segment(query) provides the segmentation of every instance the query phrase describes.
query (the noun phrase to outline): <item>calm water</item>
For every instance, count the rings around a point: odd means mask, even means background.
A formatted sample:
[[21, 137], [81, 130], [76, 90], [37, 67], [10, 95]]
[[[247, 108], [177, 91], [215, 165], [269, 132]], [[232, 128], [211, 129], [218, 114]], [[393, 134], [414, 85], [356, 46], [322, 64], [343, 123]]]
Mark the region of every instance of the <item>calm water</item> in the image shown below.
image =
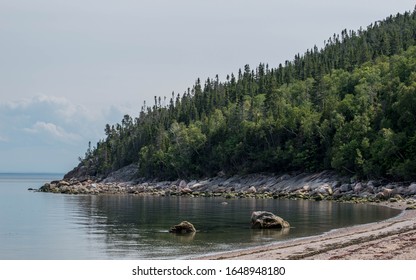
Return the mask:
[[[38, 188], [45, 182], [61, 178], [59, 174], [0, 174], [0, 259], [152, 259], [179, 259], [218, 251], [231, 250], [294, 238], [318, 234], [337, 228], [355, 224], [372, 222], [388, 218], [398, 214], [397, 210], [367, 205], [356, 205], [322, 202], [277, 200], [243, 199], [226, 200], [221, 198], [153, 197], [121, 196], [89, 196], [40, 193], [27, 191], [29, 187]], [[289, 221], [292, 227], [288, 231], [262, 230], [249, 230], [251, 211], [264, 210], [273, 212]], [[188, 220], [194, 224], [198, 232], [194, 235], [179, 236], [168, 233], [168, 229], [183, 220]], [[225, 200], [228, 204], [222, 205]]]

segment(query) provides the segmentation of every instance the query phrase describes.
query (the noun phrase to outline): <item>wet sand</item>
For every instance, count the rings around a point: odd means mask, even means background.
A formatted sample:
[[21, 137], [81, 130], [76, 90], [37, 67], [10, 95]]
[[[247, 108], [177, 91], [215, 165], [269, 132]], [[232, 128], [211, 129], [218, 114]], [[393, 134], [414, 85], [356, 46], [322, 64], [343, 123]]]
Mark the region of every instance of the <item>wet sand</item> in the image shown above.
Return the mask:
[[399, 202], [393, 203], [385, 202], [382, 205], [403, 210], [403, 212], [399, 215], [390, 219], [374, 223], [354, 226], [345, 228], [337, 229], [321, 235], [291, 240], [270, 245], [235, 251], [222, 253], [203, 257], [199, 259], [218, 260], [225, 259], [248, 260], [257, 260], [261, 259], [268, 260], [296, 260], [301, 259], [308, 260], [312, 259], [319, 260], [385, 260], [393, 259], [398, 260], [416, 260], [416, 210], [404, 210], [407, 207], [406, 202]]

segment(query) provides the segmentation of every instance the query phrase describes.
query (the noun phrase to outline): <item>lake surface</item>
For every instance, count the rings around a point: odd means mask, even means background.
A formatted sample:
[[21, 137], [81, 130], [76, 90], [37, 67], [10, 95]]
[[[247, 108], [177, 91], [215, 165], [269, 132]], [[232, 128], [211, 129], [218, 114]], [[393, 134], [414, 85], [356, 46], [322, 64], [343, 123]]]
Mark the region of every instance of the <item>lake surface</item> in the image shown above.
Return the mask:
[[[97, 196], [42, 193], [28, 191], [27, 188], [39, 188], [43, 183], [62, 178], [62, 174], [0, 174], [0, 259], [21, 260], [29, 260], [40, 259], [44, 260], [93, 259], [181, 259], [204, 254], [253, 246], [324, 233], [333, 229], [358, 224], [373, 222], [392, 217], [399, 214], [398, 210], [368, 205], [358, 205], [321, 201], [322, 202], [263, 199], [239, 199], [207, 198], [134, 196], [128, 195], [101, 195]], [[249, 225], [251, 213], [257, 210], [270, 211], [282, 217], [290, 222], [291, 228], [285, 231], [273, 230], [250, 230]], [[169, 228], [185, 219], [195, 225], [197, 233], [193, 235], [176, 235], [168, 233]]]

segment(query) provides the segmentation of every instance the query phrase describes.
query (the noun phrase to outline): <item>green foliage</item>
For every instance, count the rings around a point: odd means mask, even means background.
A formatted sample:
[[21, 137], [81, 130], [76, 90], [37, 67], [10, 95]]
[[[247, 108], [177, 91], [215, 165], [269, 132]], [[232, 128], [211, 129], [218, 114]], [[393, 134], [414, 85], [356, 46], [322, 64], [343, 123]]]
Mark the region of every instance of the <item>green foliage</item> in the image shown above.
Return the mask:
[[389, 17], [357, 32], [345, 30], [329, 39], [320, 51], [316, 46], [275, 69], [269, 69], [268, 65], [260, 64], [255, 70], [246, 65], [235, 77], [233, 73], [222, 83], [218, 78], [208, 79], [203, 85], [198, 78], [195, 84], [181, 95], [173, 93], [168, 105], [162, 105], [161, 98], [155, 98], [155, 104], [151, 107], [144, 105], [138, 118], [133, 119], [127, 114], [120, 124], [105, 127], [106, 139], [100, 141], [94, 149], [89, 148], [83, 161], [90, 168], [95, 168], [95, 174], [103, 175], [129, 164], [137, 163], [141, 176], [152, 178], [168, 178], [212, 176], [221, 171], [231, 174], [255, 172], [314, 171], [333, 169], [339, 172], [364, 177], [389, 177], [408, 180], [416, 178], [416, 50], [415, 43], [416, 13], [407, 13]]

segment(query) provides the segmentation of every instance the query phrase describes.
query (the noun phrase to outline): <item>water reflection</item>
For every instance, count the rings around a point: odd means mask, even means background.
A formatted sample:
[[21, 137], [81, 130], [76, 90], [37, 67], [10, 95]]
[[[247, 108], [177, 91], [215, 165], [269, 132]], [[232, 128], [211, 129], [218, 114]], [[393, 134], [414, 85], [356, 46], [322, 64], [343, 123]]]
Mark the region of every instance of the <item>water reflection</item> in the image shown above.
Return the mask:
[[[249, 246], [254, 246], [290, 238], [319, 234], [332, 229], [355, 224], [371, 222], [391, 217], [399, 212], [392, 209], [376, 207], [369, 205], [356, 205], [333, 203], [324, 201], [318, 202], [307, 201], [246, 199], [240, 199], [228, 200], [226, 205], [223, 198], [156, 197], [150, 196], [105, 196], [77, 196], [65, 195], [65, 202], [71, 211], [70, 218], [80, 231], [84, 232], [92, 246], [102, 258], [179, 258], [195, 254], [204, 254], [224, 250], [231, 250]], [[250, 230], [250, 221], [251, 213], [257, 210], [270, 211], [290, 222], [292, 228], [281, 230]], [[179, 235], [167, 233], [170, 227], [184, 220], [191, 222], [197, 230], [197, 234]]]
[[180, 234], [172, 234], [174, 240], [180, 243], [189, 243], [193, 241], [195, 237], [196, 233], [194, 232], [190, 233]]
[[290, 232], [290, 228], [285, 228], [281, 229], [267, 229], [251, 230], [251, 241], [256, 243], [258, 242], [262, 243], [265, 241], [270, 241], [270, 242], [274, 241], [278, 241], [284, 239], [285, 235], [286, 237], [288, 236]]

